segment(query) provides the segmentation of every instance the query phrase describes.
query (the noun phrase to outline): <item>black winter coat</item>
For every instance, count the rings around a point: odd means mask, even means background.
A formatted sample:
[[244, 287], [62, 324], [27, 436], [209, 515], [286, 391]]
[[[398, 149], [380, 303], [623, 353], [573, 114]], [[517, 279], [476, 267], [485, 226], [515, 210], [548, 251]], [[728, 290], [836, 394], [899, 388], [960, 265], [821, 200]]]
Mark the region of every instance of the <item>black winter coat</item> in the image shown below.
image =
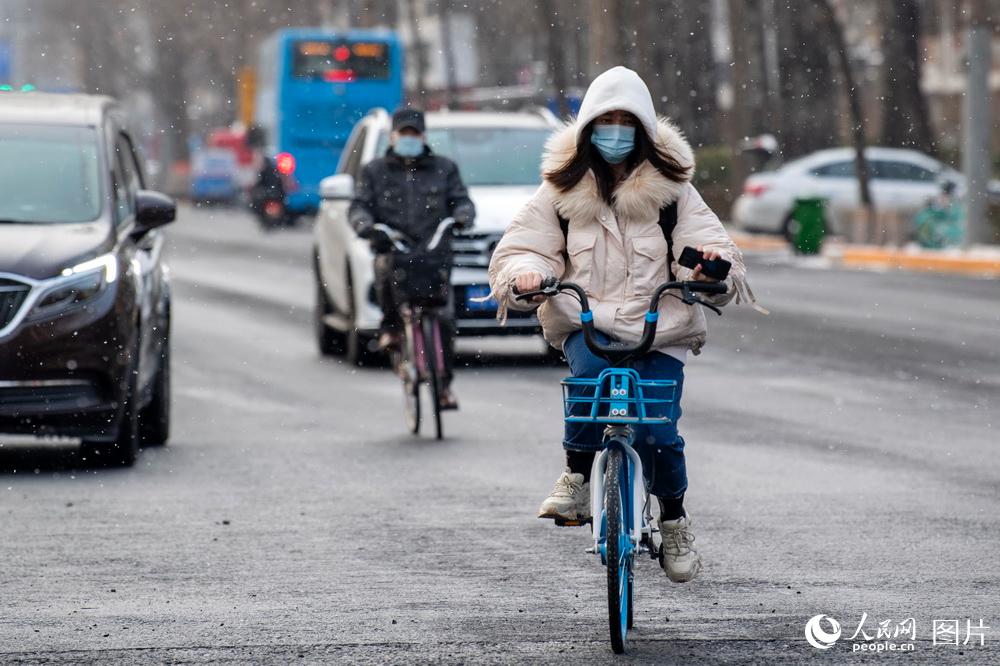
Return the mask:
[[450, 216], [468, 229], [475, 218], [475, 208], [460, 177], [457, 165], [447, 158], [435, 155], [427, 147], [422, 155], [411, 161], [405, 161], [390, 148], [384, 157], [372, 160], [362, 169], [349, 210], [349, 221], [358, 234], [364, 238], [375, 223], [382, 223], [406, 234], [419, 243], [431, 238], [441, 220]]

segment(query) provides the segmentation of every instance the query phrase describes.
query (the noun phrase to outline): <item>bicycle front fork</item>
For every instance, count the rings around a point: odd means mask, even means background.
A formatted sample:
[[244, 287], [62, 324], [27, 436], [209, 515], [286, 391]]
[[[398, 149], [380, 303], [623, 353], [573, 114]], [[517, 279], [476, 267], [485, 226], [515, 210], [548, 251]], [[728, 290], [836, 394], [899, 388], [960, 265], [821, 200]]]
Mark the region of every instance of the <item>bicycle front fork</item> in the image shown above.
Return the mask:
[[587, 551], [600, 555], [602, 534], [599, 527], [603, 522], [605, 495], [605, 477], [608, 453], [613, 448], [620, 450], [625, 454], [627, 465], [627, 488], [631, 493], [631, 502], [630, 539], [637, 552], [652, 551], [652, 518], [649, 494], [645, 486], [641, 458], [632, 446], [633, 434], [631, 427], [609, 425], [604, 432], [605, 448], [595, 456], [590, 477], [592, 526], [594, 538], [594, 548]]

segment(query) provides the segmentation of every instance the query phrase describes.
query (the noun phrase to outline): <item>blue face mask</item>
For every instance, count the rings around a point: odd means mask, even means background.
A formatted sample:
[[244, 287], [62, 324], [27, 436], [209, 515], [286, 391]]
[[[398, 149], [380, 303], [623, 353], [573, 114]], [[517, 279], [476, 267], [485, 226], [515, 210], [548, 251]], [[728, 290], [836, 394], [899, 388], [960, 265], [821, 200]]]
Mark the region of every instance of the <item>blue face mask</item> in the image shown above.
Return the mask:
[[396, 154], [404, 158], [415, 158], [422, 154], [424, 148], [424, 144], [422, 138], [418, 136], [401, 135], [397, 137], [393, 149]]
[[594, 126], [591, 142], [598, 150], [602, 157], [610, 164], [618, 164], [624, 161], [632, 151], [635, 145], [635, 127], [599, 124]]

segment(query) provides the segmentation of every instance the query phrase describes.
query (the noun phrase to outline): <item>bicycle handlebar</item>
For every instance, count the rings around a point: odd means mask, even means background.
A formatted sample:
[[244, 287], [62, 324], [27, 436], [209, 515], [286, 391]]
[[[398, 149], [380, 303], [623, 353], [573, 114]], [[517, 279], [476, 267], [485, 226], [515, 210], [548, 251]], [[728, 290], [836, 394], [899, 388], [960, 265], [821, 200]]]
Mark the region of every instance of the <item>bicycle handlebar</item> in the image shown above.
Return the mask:
[[[375, 231], [384, 235], [398, 252], [405, 253], [411, 252], [416, 243], [412, 238], [400, 231], [383, 223], [377, 223], [371, 228]], [[441, 220], [425, 247], [426, 251], [433, 251], [438, 247], [445, 234], [451, 231], [457, 223], [454, 217], [448, 217]]]
[[681, 290], [682, 296], [676, 297], [689, 305], [699, 304], [709, 308], [721, 315], [721, 310], [695, 296], [695, 292], [715, 294], [725, 294], [729, 287], [721, 282], [687, 281], [672, 281], [661, 284], [653, 293], [646, 316], [642, 335], [638, 343], [634, 345], [618, 341], [603, 344], [596, 339], [593, 315], [584, 289], [573, 282], [561, 282], [552, 276], [544, 279], [539, 290], [515, 295], [515, 300], [526, 300], [538, 295], [553, 296], [568, 291], [573, 291], [579, 299], [581, 306], [580, 320], [586, 344], [591, 351], [613, 363], [621, 363], [631, 358], [645, 354], [652, 346], [656, 331], [659, 314], [659, 301], [668, 290]]

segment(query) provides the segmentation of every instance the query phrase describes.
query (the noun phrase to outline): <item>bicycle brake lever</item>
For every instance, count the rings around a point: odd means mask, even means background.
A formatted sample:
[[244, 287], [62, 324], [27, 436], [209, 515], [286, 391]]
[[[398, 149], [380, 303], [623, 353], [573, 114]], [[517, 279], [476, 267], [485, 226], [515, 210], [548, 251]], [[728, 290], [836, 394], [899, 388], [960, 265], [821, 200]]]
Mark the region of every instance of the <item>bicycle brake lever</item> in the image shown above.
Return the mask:
[[688, 305], [692, 305], [696, 304], [701, 305], [713, 311], [721, 317], [722, 313], [718, 307], [704, 301], [693, 292], [686, 283], [685, 283], [682, 289], [682, 296], [678, 298]]
[[698, 304], [709, 309], [713, 311], [721, 317], [722, 313], [718, 307], [704, 301], [700, 298], [692, 294], [690, 300], [682, 299], [685, 303], [689, 305]]

